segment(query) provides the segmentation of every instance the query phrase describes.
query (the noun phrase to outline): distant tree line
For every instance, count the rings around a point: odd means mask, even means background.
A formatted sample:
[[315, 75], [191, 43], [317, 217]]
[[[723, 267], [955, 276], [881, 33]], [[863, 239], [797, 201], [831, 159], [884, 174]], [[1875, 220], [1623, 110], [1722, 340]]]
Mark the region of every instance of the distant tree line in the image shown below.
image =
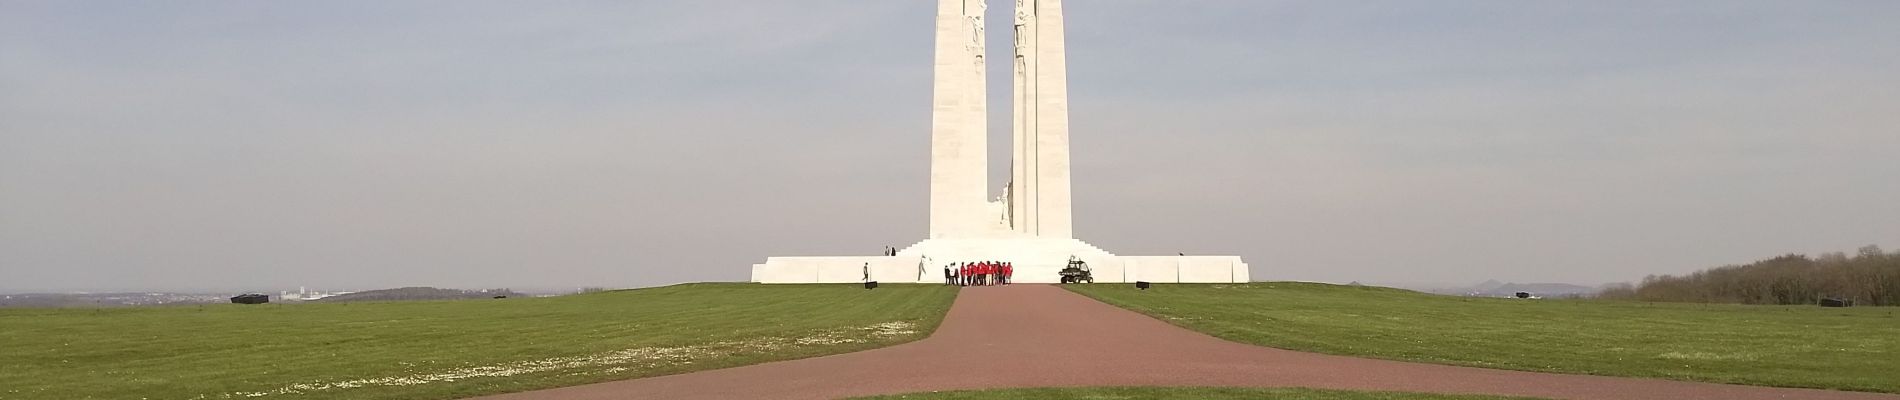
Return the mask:
[[449, 300], [472, 299], [484, 299], [496, 297], [520, 297], [524, 296], [508, 289], [491, 289], [475, 290], [445, 289], [429, 287], [403, 287], [405, 288], [387, 289], [359, 292], [323, 298], [320, 302], [388, 301]]
[[1653, 301], [1796, 305], [1801, 304], [1815, 304], [1825, 298], [1852, 300], [1856, 305], [1879, 306], [1900, 306], [1900, 252], [1888, 253], [1875, 246], [1861, 247], [1854, 256], [1838, 252], [1812, 257], [1796, 254], [1785, 255], [1745, 265], [1731, 265], [1704, 270], [1681, 276], [1648, 276], [1638, 285], [1612, 285], [1599, 294], [1599, 298]]

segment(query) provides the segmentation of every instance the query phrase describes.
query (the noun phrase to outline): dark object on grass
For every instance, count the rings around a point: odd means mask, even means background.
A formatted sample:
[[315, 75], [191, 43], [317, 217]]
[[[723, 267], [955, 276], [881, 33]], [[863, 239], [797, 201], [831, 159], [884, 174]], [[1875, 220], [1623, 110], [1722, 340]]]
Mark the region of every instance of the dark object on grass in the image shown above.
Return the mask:
[[868, 290], [875, 289], [878, 287], [878, 282], [874, 281], [868, 281], [864, 283], [864, 288]]
[[235, 304], [265, 304], [269, 302], [269, 296], [263, 294], [253, 293], [236, 296], [229, 299]]
[[1519, 299], [1528, 299], [1531, 297], [1531, 293], [1527, 292], [1516, 292], [1515, 297]]
[[1819, 306], [1832, 308], [1841, 307], [1852, 307], [1854, 303], [1850, 300], [1837, 298], [1825, 298], [1819, 301]]
[[502, 295], [500, 296], [494, 296], [493, 299], [505, 299], [509, 296]]
[[1136, 281], [1136, 287], [1141, 290], [1146, 290], [1151, 287], [1151, 283], [1144, 281]]

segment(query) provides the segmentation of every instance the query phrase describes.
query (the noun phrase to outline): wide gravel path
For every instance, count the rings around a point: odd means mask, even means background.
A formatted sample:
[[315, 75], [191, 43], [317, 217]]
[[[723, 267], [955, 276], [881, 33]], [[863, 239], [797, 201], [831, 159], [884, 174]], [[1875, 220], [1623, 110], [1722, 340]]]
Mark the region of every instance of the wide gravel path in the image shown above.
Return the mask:
[[869, 351], [700, 372], [485, 397], [489, 400], [588, 399], [820, 399], [947, 390], [1037, 387], [1133, 386], [1304, 387], [1312, 388], [1526, 396], [1560, 399], [1747, 400], [1756, 399], [1900, 399], [1900, 395], [1760, 387], [1645, 379], [1523, 372], [1401, 362], [1297, 352], [1229, 342], [1105, 304], [1050, 285], [964, 288], [937, 333], [921, 341]]

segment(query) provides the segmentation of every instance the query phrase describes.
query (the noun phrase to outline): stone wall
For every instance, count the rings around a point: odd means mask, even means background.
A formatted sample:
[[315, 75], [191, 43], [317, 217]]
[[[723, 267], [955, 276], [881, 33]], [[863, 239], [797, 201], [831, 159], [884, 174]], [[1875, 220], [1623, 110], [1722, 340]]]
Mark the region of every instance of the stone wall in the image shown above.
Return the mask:
[[924, 271], [923, 278], [919, 280], [919, 257], [858, 256], [854, 257], [772, 257], [764, 264], [753, 265], [752, 282], [776, 284], [799, 283], [863, 283], [867, 263], [872, 280], [884, 283], [912, 283], [925, 282], [936, 283], [941, 281], [941, 269]]
[[[1121, 282], [1146, 281], [1156, 283], [1241, 283], [1250, 281], [1249, 266], [1236, 256], [1119, 256], [1123, 271]], [[1102, 275], [1097, 274], [1097, 282], [1104, 282]]]
[[[923, 260], [916, 256], [881, 257], [877, 256], [853, 257], [772, 257], [764, 264], [753, 265], [751, 282], [774, 284], [861, 283], [868, 263], [872, 280], [884, 283], [942, 283], [943, 265], [919, 265]], [[1251, 281], [1249, 266], [1236, 256], [1099, 256], [1085, 258], [1097, 283], [1123, 283], [1141, 281], [1160, 283], [1242, 283]], [[1017, 264], [1016, 280], [1020, 283], [1055, 283], [1060, 265], [1052, 263]]]

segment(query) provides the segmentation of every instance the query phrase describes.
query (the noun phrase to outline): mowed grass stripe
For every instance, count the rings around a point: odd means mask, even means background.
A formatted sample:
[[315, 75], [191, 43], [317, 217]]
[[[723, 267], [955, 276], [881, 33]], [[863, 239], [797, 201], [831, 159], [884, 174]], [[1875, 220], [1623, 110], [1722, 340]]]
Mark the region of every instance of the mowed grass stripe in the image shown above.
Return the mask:
[[1900, 393], [1900, 308], [1829, 309], [1811, 306], [1762, 306], [1650, 303], [1585, 300], [1522, 300], [1442, 296], [1385, 288], [1297, 283], [1257, 283], [1242, 285], [1160, 285], [1146, 292], [1121, 285], [1067, 286], [1073, 291], [1182, 326], [1233, 341], [1302, 351], [1504, 369], [1674, 379], [1740, 384]]
[[1461, 395], [1446, 395], [1388, 392], [1368, 392], [1287, 388], [1273, 389], [1237, 388], [1151, 388], [1121, 387], [1117, 388], [1049, 388], [978, 391], [957, 391], [866, 397], [858, 400], [983, 400], [1002, 399], [1025, 400], [1499, 400], [1528, 398]]
[[562, 297], [464, 301], [321, 304], [224, 305], [111, 309], [0, 309], [0, 399], [215, 398], [227, 393], [265, 391], [297, 384], [401, 376], [563, 357], [592, 356], [626, 349], [673, 348], [769, 338], [804, 338], [890, 322], [908, 323], [911, 333], [853, 338], [863, 342], [817, 342], [706, 359], [537, 372], [500, 378], [481, 378], [407, 386], [380, 386], [296, 394], [275, 393], [266, 398], [416, 399], [449, 398], [638, 377], [863, 350], [922, 338], [937, 326], [955, 296], [955, 289], [933, 285], [887, 285], [871, 292], [852, 285], [774, 286], [740, 284], [698, 284]]

